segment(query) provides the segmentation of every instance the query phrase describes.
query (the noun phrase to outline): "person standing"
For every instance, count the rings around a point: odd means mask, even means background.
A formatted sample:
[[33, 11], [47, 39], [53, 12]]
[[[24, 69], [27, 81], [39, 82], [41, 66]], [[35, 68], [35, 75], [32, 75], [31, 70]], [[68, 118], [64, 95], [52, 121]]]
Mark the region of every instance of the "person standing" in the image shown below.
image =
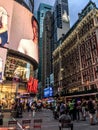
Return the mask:
[[95, 114], [96, 120], [97, 125], [98, 123], [98, 100], [97, 98], [95, 105], [96, 112]]
[[90, 125], [95, 125], [94, 119], [95, 115], [95, 106], [91, 97], [88, 102], [88, 108], [90, 120]]
[[33, 116], [33, 119], [35, 117], [36, 107], [35, 103], [32, 103], [31, 108]]
[[70, 126], [71, 130], [73, 130], [73, 123], [71, 123], [71, 118], [69, 114], [64, 111], [63, 111], [61, 116], [60, 114], [59, 121], [59, 130], [62, 130], [62, 127], [65, 128], [67, 127], [64, 127], [64, 123], [65, 121], [65, 125], [67, 126], [68, 129]]

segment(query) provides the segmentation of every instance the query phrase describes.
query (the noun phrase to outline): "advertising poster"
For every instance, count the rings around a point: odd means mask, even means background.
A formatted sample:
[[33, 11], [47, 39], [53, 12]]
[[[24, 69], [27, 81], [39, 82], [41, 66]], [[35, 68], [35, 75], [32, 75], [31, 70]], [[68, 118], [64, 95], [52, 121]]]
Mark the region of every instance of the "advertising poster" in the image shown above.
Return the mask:
[[52, 87], [48, 87], [44, 89], [44, 97], [46, 98], [54, 96], [53, 95], [53, 91]]
[[3, 80], [4, 71], [5, 67], [6, 57], [7, 53], [7, 49], [3, 48], [0, 48], [0, 82], [4, 81]]
[[7, 4], [8, 2], [8, 0], [3, 0], [1, 1], [0, 2], [0, 46], [5, 47], [6, 47], [13, 50], [18, 51], [31, 58], [37, 62], [37, 64], [39, 60], [38, 59], [38, 23], [32, 12], [31, 12], [26, 8], [17, 2], [13, 0], [10, 0], [9, 4]]

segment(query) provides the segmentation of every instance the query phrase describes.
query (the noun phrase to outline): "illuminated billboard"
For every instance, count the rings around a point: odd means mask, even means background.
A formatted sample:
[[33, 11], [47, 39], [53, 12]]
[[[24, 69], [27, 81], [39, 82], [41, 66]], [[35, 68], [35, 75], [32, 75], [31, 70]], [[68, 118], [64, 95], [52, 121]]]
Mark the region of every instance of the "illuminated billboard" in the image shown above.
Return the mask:
[[52, 87], [48, 87], [44, 89], [44, 98], [47, 98], [53, 96], [53, 91]]
[[38, 64], [38, 25], [37, 21], [32, 13], [27, 9], [20, 4], [13, 0], [10, 0], [8, 5], [8, 0], [2, 0], [4, 1], [0, 1], [0, 46], [7, 47], [7, 48], [15, 50], [20, 52], [28, 56], [30, 56], [30, 58], [33, 58]]
[[5, 64], [7, 52], [7, 49], [3, 48], [0, 48], [0, 83], [3, 81], [4, 77], [3, 78], [4, 72]]

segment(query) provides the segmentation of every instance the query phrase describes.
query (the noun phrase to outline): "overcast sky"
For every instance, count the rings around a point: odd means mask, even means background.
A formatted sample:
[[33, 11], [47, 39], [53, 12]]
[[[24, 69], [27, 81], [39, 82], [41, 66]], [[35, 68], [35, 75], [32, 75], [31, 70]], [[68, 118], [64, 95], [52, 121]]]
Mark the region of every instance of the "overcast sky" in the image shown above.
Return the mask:
[[[78, 18], [78, 13], [82, 12], [81, 11], [86, 5], [89, 1], [90, 0], [68, 0], [69, 6], [69, 10], [70, 20], [70, 24], [71, 26], [75, 23]], [[34, 9], [35, 7], [35, 10], [37, 10], [40, 3], [45, 3], [53, 6], [55, 1], [56, 0], [34, 0], [35, 2], [34, 7], [35, 5]], [[98, 7], [98, 0], [93, 0], [91, 1], [95, 2], [97, 7]]]

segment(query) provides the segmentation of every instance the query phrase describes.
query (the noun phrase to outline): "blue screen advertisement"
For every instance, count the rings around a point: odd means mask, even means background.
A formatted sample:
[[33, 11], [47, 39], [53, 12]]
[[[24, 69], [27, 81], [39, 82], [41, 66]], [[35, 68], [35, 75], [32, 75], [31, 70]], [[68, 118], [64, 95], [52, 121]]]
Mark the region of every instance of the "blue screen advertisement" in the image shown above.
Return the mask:
[[52, 87], [48, 87], [44, 89], [44, 96], [45, 98], [53, 96], [53, 88]]

